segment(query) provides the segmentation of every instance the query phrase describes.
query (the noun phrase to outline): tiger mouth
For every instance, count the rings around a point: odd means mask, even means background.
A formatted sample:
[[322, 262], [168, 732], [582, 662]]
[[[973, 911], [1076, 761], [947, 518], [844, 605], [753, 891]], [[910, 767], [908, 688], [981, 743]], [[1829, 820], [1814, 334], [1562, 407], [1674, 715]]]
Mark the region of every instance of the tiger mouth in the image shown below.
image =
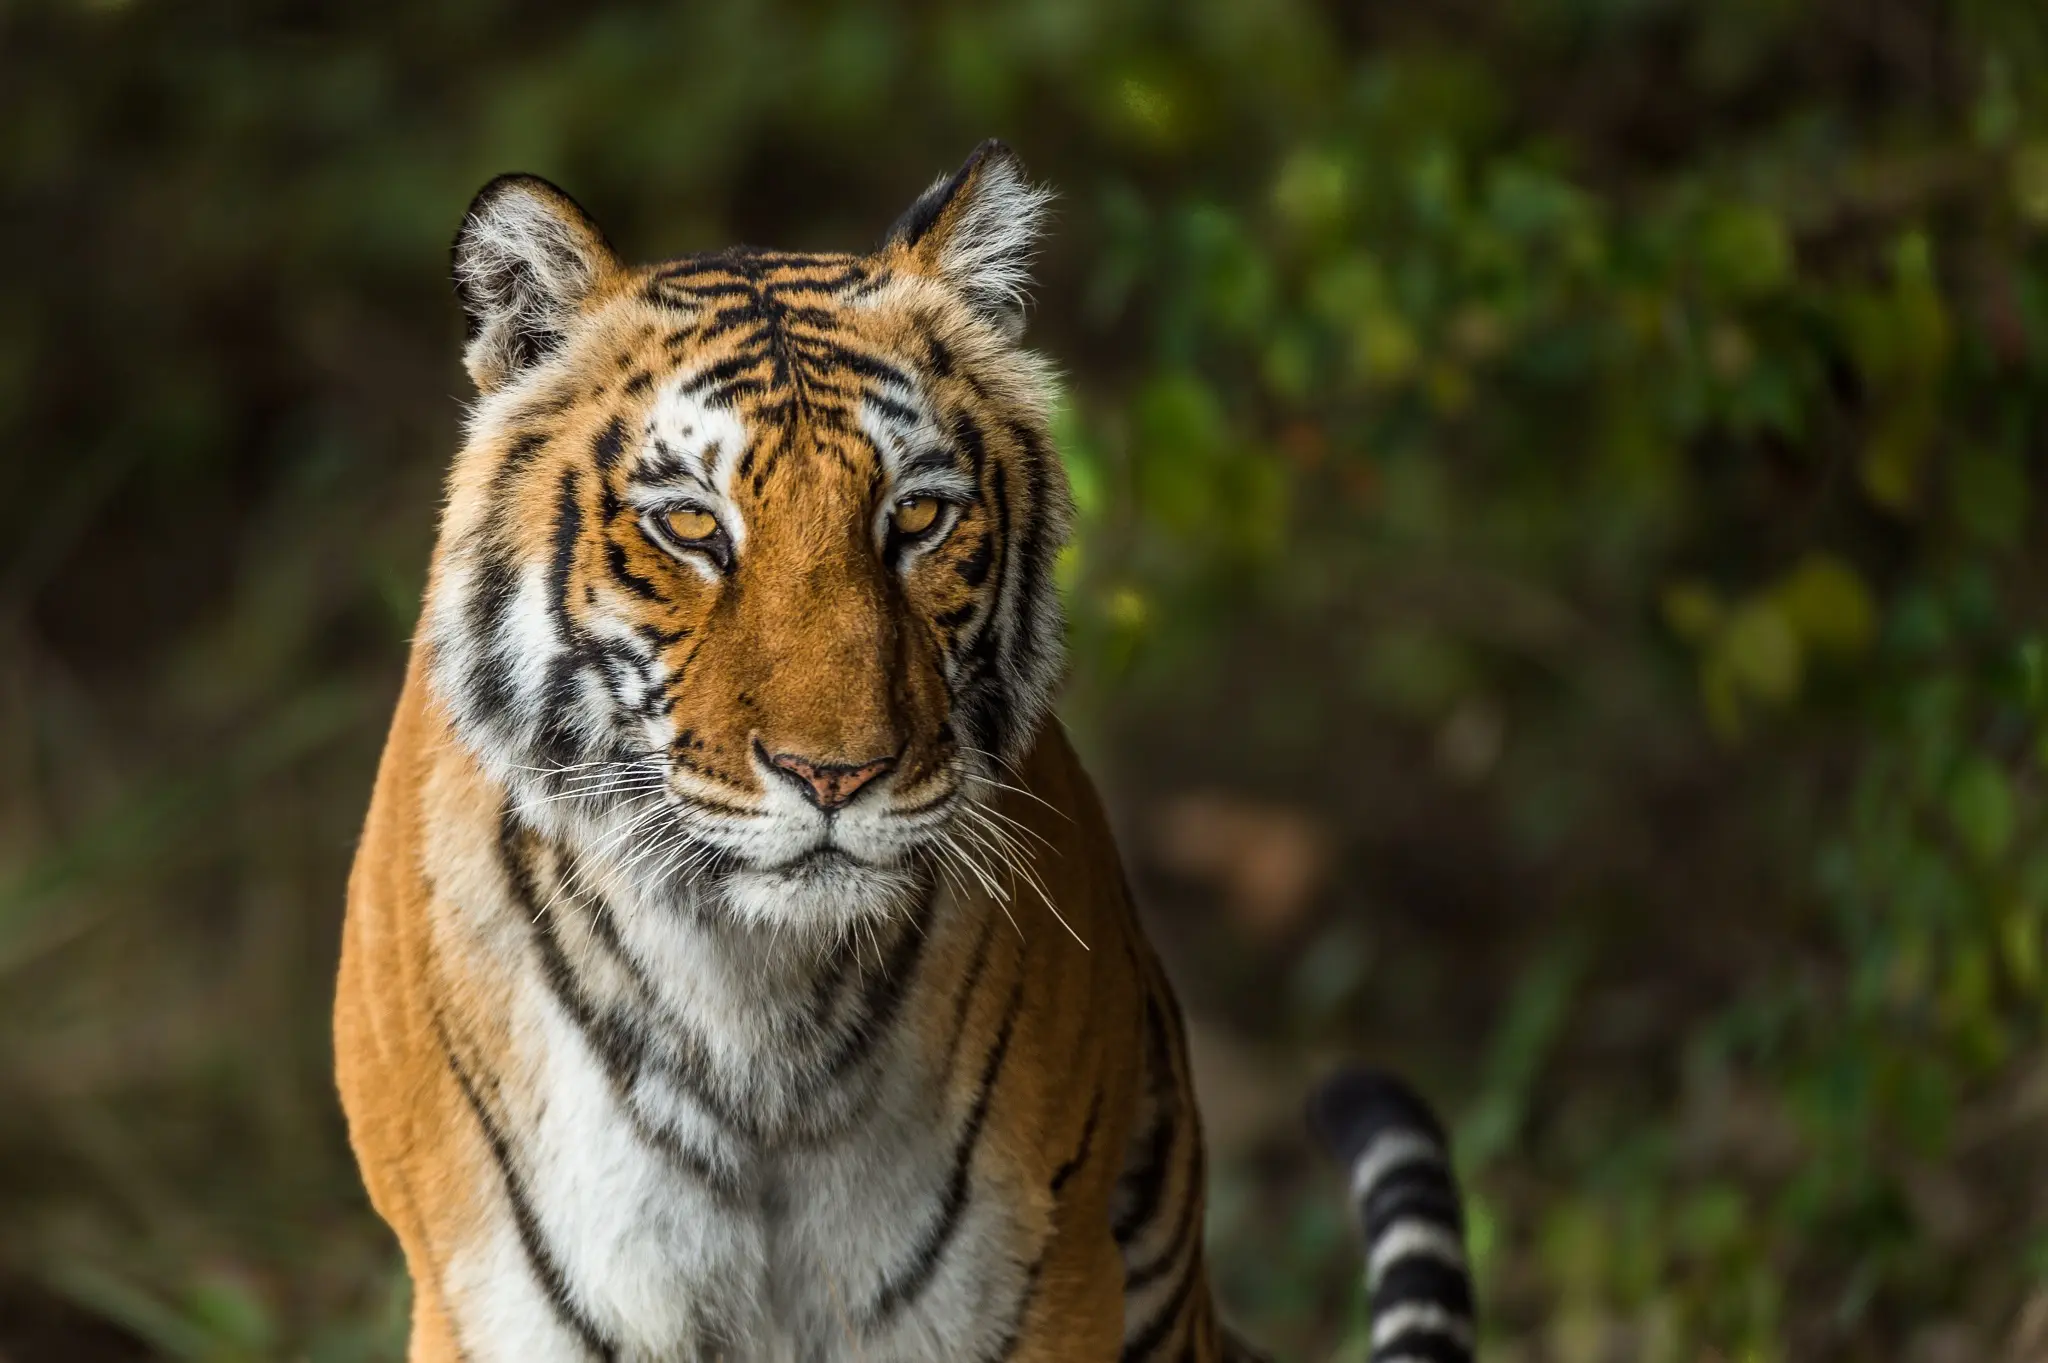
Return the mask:
[[812, 877], [845, 871], [877, 869], [873, 864], [856, 856], [838, 845], [826, 844], [812, 849], [774, 866], [765, 869], [784, 875]]

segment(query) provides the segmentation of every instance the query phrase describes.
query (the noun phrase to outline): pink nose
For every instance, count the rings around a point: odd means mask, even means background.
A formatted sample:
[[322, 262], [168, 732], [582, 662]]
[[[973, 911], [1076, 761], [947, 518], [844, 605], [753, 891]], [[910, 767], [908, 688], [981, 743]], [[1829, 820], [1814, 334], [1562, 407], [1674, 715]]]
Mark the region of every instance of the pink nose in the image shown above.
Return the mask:
[[825, 811], [836, 810], [850, 801], [858, 791], [891, 768], [895, 758], [886, 757], [859, 764], [847, 764], [820, 762], [783, 752], [770, 757], [771, 764], [797, 781], [813, 804]]

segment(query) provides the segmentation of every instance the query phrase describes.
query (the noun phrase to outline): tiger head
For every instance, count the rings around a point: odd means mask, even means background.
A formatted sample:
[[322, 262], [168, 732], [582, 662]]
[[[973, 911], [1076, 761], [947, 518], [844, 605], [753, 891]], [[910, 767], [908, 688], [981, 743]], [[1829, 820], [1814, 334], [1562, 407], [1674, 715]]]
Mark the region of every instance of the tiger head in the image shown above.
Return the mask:
[[990, 143], [919, 197], [873, 254], [803, 254], [741, 248], [634, 268], [621, 263], [583, 210], [547, 182], [518, 175], [491, 182], [468, 209], [453, 250], [455, 284], [469, 321], [465, 363], [480, 392], [451, 479], [422, 624], [429, 682], [458, 736], [528, 820], [680, 902], [750, 924], [838, 929], [898, 906], [932, 856], [989, 832], [973, 812], [1035, 738], [1062, 671], [1062, 621], [1051, 569], [1069, 523], [1069, 490], [1047, 432], [1050, 372], [1020, 344], [1027, 270], [1047, 201], [1001, 144]]

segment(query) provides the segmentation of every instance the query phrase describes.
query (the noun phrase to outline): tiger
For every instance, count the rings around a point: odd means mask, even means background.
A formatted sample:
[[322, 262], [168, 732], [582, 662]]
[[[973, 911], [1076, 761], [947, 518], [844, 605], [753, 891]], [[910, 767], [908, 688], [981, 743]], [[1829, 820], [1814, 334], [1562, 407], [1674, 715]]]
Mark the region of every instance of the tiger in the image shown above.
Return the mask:
[[[1056, 563], [1074, 512], [1050, 428], [1054, 372], [1022, 342], [1031, 266], [1050, 200], [1004, 144], [991, 141], [923, 192], [871, 253], [801, 253], [741, 247], [629, 267], [565, 192], [532, 175], [494, 179], [467, 209], [451, 254], [475, 399], [449, 476], [419, 622], [349, 880], [333, 1026], [337, 1081], [351, 1145], [373, 1207], [395, 1233], [411, 1283], [409, 1359], [722, 1363], [1091, 1363], [1255, 1358], [1219, 1320], [1203, 1251], [1205, 1156], [1181, 1011], [1136, 916], [1106, 815], [1051, 707], [1065, 668]], [[1459, 1204], [1441, 1129], [1423, 1102], [1392, 1076], [1345, 1073], [1316, 1098], [1316, 1126], [1349, 1169], [1365, 1236], [1376, 1360], [1468, 1360], [1474, 1323]]]

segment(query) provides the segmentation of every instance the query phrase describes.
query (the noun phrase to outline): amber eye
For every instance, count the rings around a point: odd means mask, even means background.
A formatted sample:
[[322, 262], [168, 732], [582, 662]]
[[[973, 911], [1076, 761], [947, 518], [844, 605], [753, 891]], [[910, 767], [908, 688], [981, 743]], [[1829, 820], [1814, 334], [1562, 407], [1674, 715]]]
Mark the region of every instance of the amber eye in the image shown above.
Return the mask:
[[899, 502], [891, 513], [891, 525], [898, 535], [909, 538], [924, 534], [932, 528], [939, 519], [944, 504], [932, 497], [911, 497]]
[[719, 531], [719, 524], [715, 516], [708, 512], [694, 508], [684, 508], [663, 513], [660, 518], [663, 528], [679, 543], [687, 544], [709, 539]]

